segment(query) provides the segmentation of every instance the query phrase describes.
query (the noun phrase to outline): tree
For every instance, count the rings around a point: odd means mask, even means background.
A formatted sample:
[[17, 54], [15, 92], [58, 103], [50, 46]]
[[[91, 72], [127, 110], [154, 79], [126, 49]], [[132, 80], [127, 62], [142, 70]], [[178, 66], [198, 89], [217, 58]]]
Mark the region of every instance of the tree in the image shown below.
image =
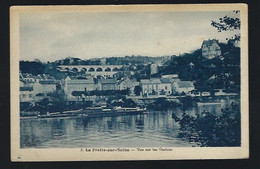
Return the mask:
[[35, 62], [37, 61], [20, 61], [20, 69], [22, 73], [29, 73], [33, 75], [36, 75], [45, 73], [46, 65], [43, 63], [39, 61]]
[[142, 88], [139, 84], [138, 86], [135, 86], [134, 91], [135, 95], [139, 96], [142, 90]]
[[181, 138], [185, 138], [191, 141], [199, 143], [203, 146], [215, 147], [228, 146], [240, 146], [241, 142], [241, 125], [240, 120], [241, 122], [240, 111], [240, 105], [232, 102], [231, 106], [221, 110], [223, 112], [219, 115], [212, 112], [206, 111], [206, 110], [193, 116], [189, 114], [184, 112], [181, 118], [178, 118], [174, 113], [173, 117], [180, 125], [180, 131], [179, 135]]
[[[239, 17], [235, 17], [223, 16], [225, 17], [219, 18], [219, 21], [212, 21], [211, 24], [213, 27], [217, 28], [218, 32], [227, 31], [229, 31], [240, 30], [240, 26], [241, 24], [240, 19]], [[237, 41], [240, 41], [240, 33], [233, 36], [234, 37], [227, 38], [227, 39], [229, 43], [233, 43]], [[235, 14], [239, 14], [240, 12], [239, 10], [235, 10], [233, 11]]]
[[124, 95], [129, 95], [130, 93], [130, 88], [126, 88], [128, 89], [120, 90], [119, 89], [119, 94]]

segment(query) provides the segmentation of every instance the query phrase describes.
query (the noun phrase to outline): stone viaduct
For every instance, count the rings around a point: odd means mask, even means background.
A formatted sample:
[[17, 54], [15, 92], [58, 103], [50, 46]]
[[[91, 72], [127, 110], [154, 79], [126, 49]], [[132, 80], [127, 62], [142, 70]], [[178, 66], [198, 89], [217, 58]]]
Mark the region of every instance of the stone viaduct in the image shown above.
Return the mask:
[[57, 67], [58, 70], [63, 72], [67, 71], [71, 71], [76, 73], [79, 72], [84, 72], [92, 75], [95, 76], [101, 75], [102, 76], [112, 76], [120, 70], [123, 66], [124, 65], [61, 65]]

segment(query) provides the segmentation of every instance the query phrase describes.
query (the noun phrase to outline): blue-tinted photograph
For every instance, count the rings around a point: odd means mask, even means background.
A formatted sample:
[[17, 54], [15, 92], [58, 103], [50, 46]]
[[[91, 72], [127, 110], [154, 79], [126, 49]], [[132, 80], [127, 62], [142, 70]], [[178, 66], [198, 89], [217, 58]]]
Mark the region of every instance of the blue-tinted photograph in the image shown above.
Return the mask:
[[20, 57], [19, 70], [20, 132], [20, 149], [34, 148], [46, 149], [50, 148], [113, 147], [235, 147], [241, 147], [241, 120], [240, 99], [241, 95], [240, 46], [240, 10], [230, 11], [193, 11], [125, 12], [49, 12], [21, 13], [19, 20], [19, 52]]

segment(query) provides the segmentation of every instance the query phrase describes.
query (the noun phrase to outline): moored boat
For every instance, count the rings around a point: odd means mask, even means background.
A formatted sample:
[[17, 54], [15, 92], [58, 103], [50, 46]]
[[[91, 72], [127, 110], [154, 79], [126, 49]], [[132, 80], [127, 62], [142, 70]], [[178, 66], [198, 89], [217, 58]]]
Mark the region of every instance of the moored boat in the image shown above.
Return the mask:
[[50, 118], [65, 117], [70, 117], [77, 116], [77, 114], [45, 114], [43, 115], [39, 115], [36, 117], [41, 118]]
[[134, 108], [120, 107], [115, 107], [113, 110], [114, 113], [122, 113], [120, 112], [125, 113], [142, 113], [147, 109], [144, 109], [146, 108], [142, 109], [138, 107]]
[[50, 118], [67, 117], [71, 117], [80, 116], [84, 118], [89, 117], [96, 117], [111, 116], [115, 116], [133, 114], [139, 114], [143, 113], [146, 109], [145, 108], [143, 109], [138, 107], [134, 108], [126, 107], [119, 107], [121, 106], [110, 108], [106, 107], [102, 106], [103, 107], [89, 107], [83, 110], [82, 109], [78, 110], [66, 111], [62, 112], [58, 112], [50, 113], [48, 112], [45, 114], [38, 115], [37, 118]]
[[74, 110], [61, 112], [55, 112], [51, 113], [47, 112], [46, 114], [42, 114], [36, 116], [39, 118], [50, 118], [65, 117], [74, 117], [80, 115], [82, 113], [82, 109], [78, 110]]
[[94, 117], [111, 116], [125, 115], [132, 114], [139, 114], [143, 113], [146, 109], [145, 108], [143, 109], [138, 107], [134, 108], [124, 107], [115, 107], [111, 108], [103, 107], [97, 107], [93, 108], [87, 108], [85, 113], [89, 116], [87, 117]]

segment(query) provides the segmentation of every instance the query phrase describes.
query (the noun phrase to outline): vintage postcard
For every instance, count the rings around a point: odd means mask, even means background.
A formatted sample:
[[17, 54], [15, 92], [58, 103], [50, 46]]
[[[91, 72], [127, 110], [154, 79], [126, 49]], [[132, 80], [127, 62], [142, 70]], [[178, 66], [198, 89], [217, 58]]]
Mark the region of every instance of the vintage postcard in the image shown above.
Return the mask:
[[11, 70], [11, 161], [82, 161], [135, 160], [220, 159], [249, 158], [248, 57], [248, 21], [246, 4], [200, 4], [198, 5], [145, 5], [49, 6], [14, 6], [10, 8]]

